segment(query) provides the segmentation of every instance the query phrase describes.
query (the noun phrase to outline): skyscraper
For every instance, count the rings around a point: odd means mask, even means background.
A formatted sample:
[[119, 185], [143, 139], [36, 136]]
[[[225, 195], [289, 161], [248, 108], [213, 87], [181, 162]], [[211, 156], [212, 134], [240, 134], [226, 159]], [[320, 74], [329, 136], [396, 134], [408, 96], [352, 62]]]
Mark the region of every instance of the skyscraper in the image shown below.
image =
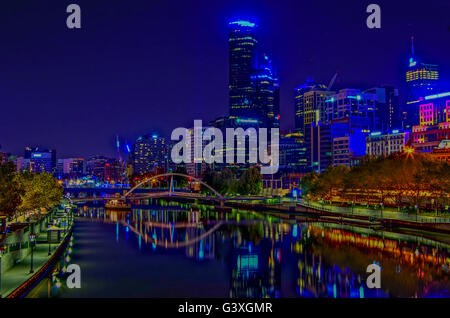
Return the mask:
[[253, 90], [252, 81], [251, 77], [256, 67], [257, 49], [258, 41], [256, 35], [256, 23], [245, 20], [234, 20], [229, 23], [229, 95], [230, 117], [252, 118], [255, 115], [254, 111]]
[[24, 158], [30, 160], [30, 171], [34, 173], [39, 173], [46, 172], [51, 173], [55, 172], [56, 164], [56, 151], [54, 150], [42, 149], [38, 147], [25, 147], [25, 153]]
[[133, 167], [133, 172], [136, 174], [143, 174], [149, 172], [154, 171], [158, 168], [165, 168], [166, 164], [166, 157], [167, 153], [165, 138], [159, 136], [155, 134], [138, 137], [133, 147], [131, 155], [131, 160]]
[[239, 126], [249, 124], [253, 126], [268, 127], [279, 127], [279, 102], [280, 104], [279, 81], [273, 63], [266, 54], [261, 55], [257, 38], [257, 24], [248, 20], [234, 20], [229, 23], [229, 112], [230, 118], [226, 121]]
[[401, 127], [400, 117], [399, 102], [399, 94], [397, 89], [391, 86], [383, 86], [381, 87], [377, 87], [366, 90], [364, 93], [375, 94], [376, 98], [375, 103], [375, 114], [376, 120], [375, 125], [375, 129], [385, 131], [395, 128]]
[[306, 128], [312, 123], [325, 122], [327, 121], [327, 115], [325, 105], [325, 100], [327, 100], [330, 95], [334, 93], [327, 91], [327, 87], [325, 85], [316, 83], [310, 80], [307, 81], [307, 82], [295, 88], [295, 95], [294, 99], [295, 109], [295, 127], [297, 131], [304, 133]]
[[264, 55], [263, 62], [254, 73], [251, 77], [252, 81], [253, 91], [254, 96], [253, 101], [255, 105], [255, 113], [257, 118], [260, 119], [264, 127], [279, 127], [279, 113], [280, 103], [279, 80], [275, 72], [272, 62], [267, 55]]
[[328, 122], [345, 119], [349, 119], [350, 126], [354, 128], [360, 128], [366, 130], [371, 130], [375, 128], [376, 121], [375, 110], [376, 95], [372, 93], [363, 93], [358, 89], [350, 89], [342, 89], [325, 101], [326, 106], [327, 120]]
[[416, 102], [425, 96], [436, 93], [437, 86], [439, 79], [438, 65], [434, 64], [427, 64], [423, 62], [417, 57], [415, 56], [414, 47], [414, 42], [413, 44], [414, 37], [411, 37], [411, 53], [409, 58], [405, 77], [407, 90], [406, 105], [403, 110], [404, 125], [408, 128], [419, 123], [419, 109]]

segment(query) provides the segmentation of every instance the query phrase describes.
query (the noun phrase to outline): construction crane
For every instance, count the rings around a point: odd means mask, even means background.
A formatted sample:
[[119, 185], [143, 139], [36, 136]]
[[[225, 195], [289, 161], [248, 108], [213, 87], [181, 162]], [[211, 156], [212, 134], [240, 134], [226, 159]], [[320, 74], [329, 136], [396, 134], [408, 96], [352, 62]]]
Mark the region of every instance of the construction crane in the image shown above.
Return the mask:
[[336, 72], [334, 76], [332, 78], [327, 88], [327, 91], [331, 91], [330, 90], [334, 83], [338, 75], [338, 72]]

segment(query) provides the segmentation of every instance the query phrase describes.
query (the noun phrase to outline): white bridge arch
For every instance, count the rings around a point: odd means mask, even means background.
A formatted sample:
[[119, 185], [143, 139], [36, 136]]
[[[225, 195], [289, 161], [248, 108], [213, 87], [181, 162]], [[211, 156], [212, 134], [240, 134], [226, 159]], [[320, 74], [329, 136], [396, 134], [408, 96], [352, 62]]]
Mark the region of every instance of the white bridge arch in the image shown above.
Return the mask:
[[225, 201], [225, 199], [222, 195], [209, 185], [201, 180], [197, 178], [185, 174], [179, 173], [163, 173], [165, 174], [161, 174], [150, 177], [147, 179], [139, 183], [132, 188], [127, 192], [124, 194], [122, 198], [125, 199], [135, 190], [145, 184], [151, 181], [161, 177], [171, 177], [169, 189], [169, 193], [173, 192], [172, 186], [173, 182], [172, 181], [174, 176], [178, 176], [183, 177], [187, 179], [191, 179], [203, 185], [213, 192], [218, 198], [221, 201]]

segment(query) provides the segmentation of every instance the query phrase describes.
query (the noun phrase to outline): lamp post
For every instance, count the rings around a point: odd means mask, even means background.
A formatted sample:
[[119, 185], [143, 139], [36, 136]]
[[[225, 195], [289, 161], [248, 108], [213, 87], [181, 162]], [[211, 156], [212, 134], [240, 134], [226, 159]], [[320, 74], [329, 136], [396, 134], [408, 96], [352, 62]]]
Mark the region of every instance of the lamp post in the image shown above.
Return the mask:
[[67, 212], [66, 212], [63, 214], [64, 218], [64, 234], [65, 236], [68, 226], [68, 221]]
[[381, 218], [383, 218], [383, 203], [380, 203], [380, 213], [381, 211], [380, 215], [381, 213]]
[[351, 213], [353, 216], [353, 212], [354, 202], [352, 199], [351, 206]]
[[2, 257], [3, 253], [7, 250], [3, 247], [0, 247], [0, 300], [2, 297], [1, 291], [2, 287], [1, 279], [2, 273]]
[[51, 254], [51, 239], [50, 241], [51, 236], [50, 225], [49, 224], [47, 232], [48, 248], [49, 246], [48, 252], [49, 257]]
[[418, 205], [415, 205], [415, 210], [416, 214], [415, 212], [416, 216], [416, 221], [417, 223], [418, 215]]
[[30, 233], [29, 236], [29, 238], [31, 246], [31, 261], [30, 274], [33, 273], [34, 273], [34, 246], [33, 244], [35, 240], [36, 236], [36, 234], [34, 233]]

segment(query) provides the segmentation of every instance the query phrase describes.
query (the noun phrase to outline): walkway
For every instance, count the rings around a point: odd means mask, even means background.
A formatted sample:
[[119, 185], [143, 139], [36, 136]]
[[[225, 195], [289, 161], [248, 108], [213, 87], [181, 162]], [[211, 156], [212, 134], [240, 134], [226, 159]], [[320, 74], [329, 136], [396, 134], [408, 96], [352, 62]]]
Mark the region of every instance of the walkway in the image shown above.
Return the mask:
[[[62, 228], [59, 228], [61, 233], [61, 238], [59, 243], [54, 243], [50, 244], [51, 255], [49, 255], [49, 244], [47, 240], [47, 228], [43, 228], [39, 233], [36, 233], [36, 241], [33, 253], [33, 267], [34, 273], [30, 273], [31, 265], [31, 251], [28, 255], [15, 265], [9, 269], [1, 273], [1, 297], [6, 297], [24, 283], [38, 273], [41, 268], [46, 264], [63, 241], [66, 236], [70, 231], [66, 231]], [[65, 219], [63, 210], [57, 210], [53, 212], [53, 218], [58, 219]], [[44, 217], [47, 215], [41, 215]], [[71, 224], [69, 224], [70, 229]]]
[[300, 200], [297, 204], [301, 206], [308, 207], [323, 211], [344, 214], [351, 216], [358, 216], [371, 217], [377, 219], [398, 220], [411, 222], [426, 223], [446, 223], [450, 224], [450, 217], [439, 217], [427, 216], [412, 214], [396, 211], [388, 210], [385, 208], [376, 210], [362, 207], [340, 207], [321, 203], [317, 202], [306, 201]]
[[[2, 297], [6, 297], [8, 295], [21, 285], [31, 278], [35, 274], [30, 274], [31, 260], [31, 253], [20, 263], [5, 272], [2, 273], [1, 285], [1, 293]], [[40, 244], [36, 244], [34, 251], [34, 273], [37, 273], [42, 266], [52, 257], [48, 255], [48, 244], [42, 243]], [[51, 250], [54, 251], [60, 244], [51, 244]]]

